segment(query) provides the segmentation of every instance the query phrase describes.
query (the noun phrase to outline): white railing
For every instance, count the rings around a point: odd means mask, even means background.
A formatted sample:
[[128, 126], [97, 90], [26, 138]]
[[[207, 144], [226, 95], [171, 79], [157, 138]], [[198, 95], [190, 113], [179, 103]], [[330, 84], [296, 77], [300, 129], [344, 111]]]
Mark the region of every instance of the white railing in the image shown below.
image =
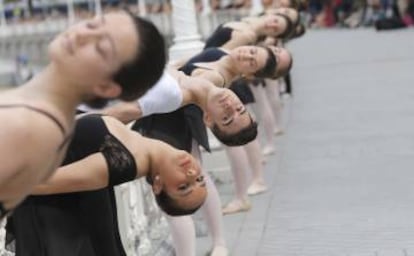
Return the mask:
[[[5, 27], [0, 28], [0, 57], [8, 59], [14, 59], [17, 54], [26, 54], [33, 62], [42, 63], [46, 62], [46, 51], [49, 40], [47, 40], [66, 28], [68, 23], [66, 19], [59, 19], [57, 20], [47, 20], [38, 23], [16, 24], [9, 24]], [[220, 24], [227, 21], [238, 19], [249, 14], [249, 10], [245, 9], [240, 10], [222, 10], [204, 14], [197, 15], [197, 19], [199, 26], [201, 36], [205, 38]], [[152, 21], [167, 38], [167, 42], [171, 42], [174, 33], [172, 25], [172, 19], [171, 14], [148, 14], [146, 17]]]

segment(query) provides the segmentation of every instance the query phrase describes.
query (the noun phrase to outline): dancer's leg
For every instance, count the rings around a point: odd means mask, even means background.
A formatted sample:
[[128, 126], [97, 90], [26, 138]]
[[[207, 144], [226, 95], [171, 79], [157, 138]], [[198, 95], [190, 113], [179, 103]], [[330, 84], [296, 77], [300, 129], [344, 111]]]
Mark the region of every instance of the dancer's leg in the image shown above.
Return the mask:
[[260, 149], [260, 145], [257, 139], [256, 139], [251, 142], [245, 145], [244, 147], [246, 151], [250, 166], [252, 170], [252, 181], [248, 189], [248, 193], [249, 195], [253, 195], [265, 192], [267, 189], [264, 179], [263, 174], [262, 155]]
[[260, 121], [263, 125], [264, 130], [266, 139], [265, 140], [265, 144], [263, 150], [263, 154], [266, 155], [274, 153], [275, 150], [273, 144], [273, 134], [275, 129], [276, 123], [275, 119], [273, 114], [269, 103], [264, 89], [262, 85], [256, 86], [249, 85], [252, 91], [256, 101], [256, 103], [259, 109], [260, 115]]
[[[226, 245], [223, 228], [221, 208], [221, 201], [216, 187], [207, 172], [206, 173], [203, 168], [203, 173], [205, 178], [207, 191], [207, 197], [201, 209], [205, 218], [211, 235], [213, 240], [213, 249], [211, 255], [218, 256], [224, 256], [228, 255], [228, 251]], [[201, 164], [201, 156], [199, 148], [197, 143], [193, 141], [192, 150], [192, 154]]]
[[266, 83], [265, 90], [272, 110], [274, 114], [276, 124], [274, 132], [276, 134], [282, 134], [283, 132], [282, 124], [281, 120], [282, 120], [281, 116], [282, 112], [282, 103], [280, 95], [280, 80], [276, 79], [266, 79], [265, 81]]
[[244, 147], [240, 146], [241, 147], [225, 147], [226, 153], [230, 162], [231, 170], [233, 175], [235, 187], [235, 198], [223, 208], [223, 214], [229, 214], [249, 210], [251, 206], [247, 196], [247, 184], [246, 175], [247, 171], [246, 169], [250, 166], [248, 160]]
[[167, 221], [170, 227], [173, 244], [176, 254], [181, 256], [195, 256], [196, 247], [195, 249], [196, 237], [194, 223], [192, 218], [190, 215], [186, 216], [174, 217], [167, 215], [166, 216]]
[[235, 192], [236, 199], [243, 200], [247, 199], [247, 181], [246, 177], [247, 171], [249, 164], [245, 150], [243, 146], [237, 147], [227, 147], [226, 145], [225, 150], [227, 155], [230, 162], [230, 165], [234, 180], [235, 188]]

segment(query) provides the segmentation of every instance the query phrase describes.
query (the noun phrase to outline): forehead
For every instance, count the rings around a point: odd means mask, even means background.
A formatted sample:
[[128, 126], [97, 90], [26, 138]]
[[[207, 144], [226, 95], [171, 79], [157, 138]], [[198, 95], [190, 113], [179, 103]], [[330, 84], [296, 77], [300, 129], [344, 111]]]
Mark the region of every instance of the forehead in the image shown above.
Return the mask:
[[120, 62], [127, 62], [135, 57], [139, 42], [138, 33], [135, 24], [132, 19], [130, 15], [122, 11], [105, 14], [103, 18], [106, 31], [113, 40], [117, 54], [117, 58], [118, 58]]
[[188, 195], [184, 197], [179, 197], [175, 200], [178, 200], [178, 205], [185, 209], [189, 208], [193, 208], [198, 206], [202, 204], [205, 200], [207, 193], [206, 186], [197, 186], [199, 185], [195, 186], [191, 194]]
[[245, 113], [247, 114], [241, 115], [236, 116], [233, 121], [230, 125], [226, 126], [221, 126], [223, 125], [219, 124], [220, 128], [225, 134], [229, 134], [229, 135], [238, 133], [240, 131], [250, 125], [251, 121], [251, 117], [249, 112]]

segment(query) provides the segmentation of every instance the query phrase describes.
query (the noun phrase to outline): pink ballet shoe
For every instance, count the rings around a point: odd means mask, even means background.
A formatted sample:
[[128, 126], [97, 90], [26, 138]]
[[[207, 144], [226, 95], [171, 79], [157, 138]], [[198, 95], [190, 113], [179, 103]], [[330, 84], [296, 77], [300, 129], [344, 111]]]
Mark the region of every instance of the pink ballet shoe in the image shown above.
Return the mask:
[[275, 148], [273, 146], [269, 145], [267, 146], [265, 146], [262, 151], [262, 152], [264, 156], [268, 156], [274, 154], [275, 152]]
[[228, 256], [229, 254], [228, 249], [226, 247], [222, 246], [215, 246], [209, 255], [212, 256]]
[[264, 182], [252, 182], [252, 183], [249, 187], [247, 191], [247, 194], [251, 196], [260, 194], [266, 192], [268, 189]]
[[277, 136], [283, 135], [284, 134], [284, 130], [282, 129], [276, 128], [274, 131], [274, 135]]
[[247, 211], [251, 209], [251, 203], [247, 200], [241, 200], [235, 199], [226, 205], [222, 210], [222, 212], [224, 215]]

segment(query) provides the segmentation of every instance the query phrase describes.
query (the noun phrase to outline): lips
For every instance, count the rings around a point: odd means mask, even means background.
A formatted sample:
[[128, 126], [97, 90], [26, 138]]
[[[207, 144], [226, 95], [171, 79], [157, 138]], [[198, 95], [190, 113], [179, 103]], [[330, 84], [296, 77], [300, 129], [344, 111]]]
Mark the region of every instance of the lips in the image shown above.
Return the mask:
[[185, 157], [184, 157], [181, 161], [179, 165], [183, 167], [189, 166], [191, 163], [191, 158], [187, 156]]

